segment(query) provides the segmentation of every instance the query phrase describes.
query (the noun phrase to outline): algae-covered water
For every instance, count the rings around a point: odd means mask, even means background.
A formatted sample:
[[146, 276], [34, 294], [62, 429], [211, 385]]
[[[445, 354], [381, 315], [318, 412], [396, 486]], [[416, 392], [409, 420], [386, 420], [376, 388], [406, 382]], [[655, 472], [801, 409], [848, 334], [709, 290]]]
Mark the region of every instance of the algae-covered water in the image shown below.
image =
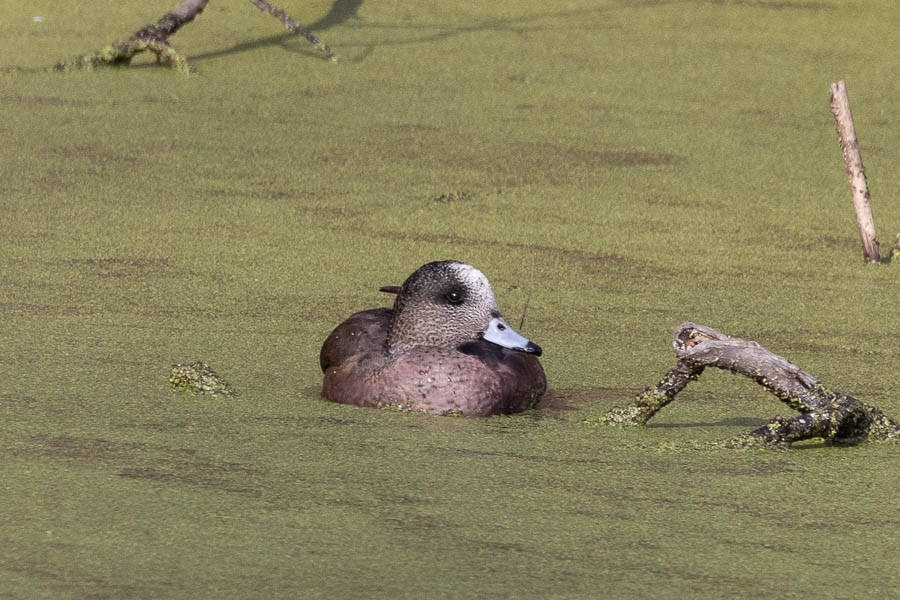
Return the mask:
[[[287, 13], [312, 26], [340, 57], [333, 64], [246, 2], [218, 0], [172, 40], [199, 71], [188, 77], [141, 62], [132, 69], [60, 74], [39, 69], [122, 38], [170, 8], [175, 2], [6, 2], [0, 10], [0, 64], [0, 107], [0, 596], [7, 598], [887, 598], [899, 588], [900, 446], [885, 443], [833, 448], [810, 442], [788, 451], [728, 451], [707, 443], [747, 431], [788, 410], [748, 380], [710, 371], [643, 430], [623, 430], [597, 425], [600, 416], [661, 376], [674, 362], [669, 338], [685, 319], [758, 340], [836, 388], [899, 416], [897, 264], [864, 265], [827, 98], [831, 81], [847, 80], [883, 248], [900, 229], [900, 37], [900, 13], [890, 1], [561, 2], [281, 2]], [[334, 405], [319, 398], [318, 348], [329, 331], [350, 313], [391, 301], [377, 287], [399, 283], [425, 261], [449, 258], [470, 262], [489, 275], [506, 316], [527, 335], [541, 345], [551, 393], [538, 411], [476, 421]], [[205, 360], [234, 387], [235, 396], [209, 397], [175, 393], [166, 380], [173, 364]]]

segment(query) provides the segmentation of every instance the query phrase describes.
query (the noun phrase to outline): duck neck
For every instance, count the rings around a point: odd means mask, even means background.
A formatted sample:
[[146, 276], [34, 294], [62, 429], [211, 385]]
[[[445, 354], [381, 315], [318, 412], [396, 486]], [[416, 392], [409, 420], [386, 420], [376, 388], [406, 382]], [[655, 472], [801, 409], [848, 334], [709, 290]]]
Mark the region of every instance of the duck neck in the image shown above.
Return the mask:
[[403, 317], [402, 311], [398, 313], [395, 307], [395, 314], [390, 326], [385, 342], [384, 349], [385, 353], [389, 359], [403, 353], [416, 346], [420, 345], [419, 340], [413, 339], [410, 334], [413, 330]]

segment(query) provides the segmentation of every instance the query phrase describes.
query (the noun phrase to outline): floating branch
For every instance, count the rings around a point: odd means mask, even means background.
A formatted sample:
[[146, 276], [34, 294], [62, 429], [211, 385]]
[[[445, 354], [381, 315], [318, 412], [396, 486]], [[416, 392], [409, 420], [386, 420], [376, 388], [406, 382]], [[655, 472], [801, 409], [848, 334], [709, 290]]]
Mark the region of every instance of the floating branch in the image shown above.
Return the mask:
[[613, 409], [603, 419], [607, 424], [627, 426], [644, 425], [661, 409], [675, 399], [676, 395], [692, 381], [697, 379], [708, 366], [727, 370], [751, 378], [801, 415], [793, 418], [777, 417], [767, 424], [735, 440], [734, 446], [764, 446], [787, 445], [800, 440], [822, 438], [830, 443], [854, 444], [865, 440], [900, 438], [900, 425], [877, 408], [844, 394], [829, 391], [813, 377], [785, 359], [769, 351], [754, 341], [728, 336], [708, 327], [685, 322], [676, 329], [673, 342], [677, 363], [660, 382], [639, 394], [630, 406]]
[[876, 231], [870, 203], [870, 195], [859, 149], [858, 142], [845, 84], [843, 80], [831, 84], [831, 109], [834, 116], [847, 174], [865, 261], [876, 264], [881, 260], [879, 244], [876, 238]]
[[[170, 45], [169, 40], [180, 28], [194, 20], [205, 8], [209, 0], [180, 0], [175, 8], [165, 14], [154, 24], [147, 25], [133, 34], [128, 40], [105, 47], [95, 53], [78, 57], [72, 61], [59, 63], [55, 68], [61, 70], [91, 69], [95, 67], [116, 66], [128, 66], [136, 55], [149, 51], [156, 55], [157, 62], [188, 73], [191, 69], [186, 59]], [[276, 17], [293, 33], [301, 35], [320, 50], [328, 59], [334, 59], [334, 53], [329, 47], [318, 40], [310, 30], [264, 0], [250, 0], [258, 9]]]

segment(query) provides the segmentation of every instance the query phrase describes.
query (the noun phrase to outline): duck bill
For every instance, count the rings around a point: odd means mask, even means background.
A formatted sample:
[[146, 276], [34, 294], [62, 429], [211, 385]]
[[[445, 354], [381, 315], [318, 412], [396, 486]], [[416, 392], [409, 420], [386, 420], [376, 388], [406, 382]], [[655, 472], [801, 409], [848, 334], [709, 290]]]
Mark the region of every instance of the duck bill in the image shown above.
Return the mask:
[[481, 339], [512, 350], [524, 352], [539, 356], [543, 353], [541, 348], [517, 332], [511, 327], [501, 317], [495, 317], [490, 322], [487, 328], [478, 335]]

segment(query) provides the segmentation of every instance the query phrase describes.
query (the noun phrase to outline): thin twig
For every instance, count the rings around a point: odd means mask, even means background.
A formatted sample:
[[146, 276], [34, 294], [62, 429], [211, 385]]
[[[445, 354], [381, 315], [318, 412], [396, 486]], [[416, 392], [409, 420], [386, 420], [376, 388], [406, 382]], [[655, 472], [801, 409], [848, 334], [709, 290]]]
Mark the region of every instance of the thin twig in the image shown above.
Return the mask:
[[535, 256], [532, 252], [531, 259], [531, 266], [527, 294], [522, 314], [519, 325], [519, 331], [523, 330], [525, 319], [530, 302], [531, 297], [534, 286]]
[[335, 54], [330, 47], [319, 40], [310, 29], [291, 18], [283, 11], [271, 5], [265, 0], [250, 0], [258, 9], [278, 18], [285, 27], [293, 33], [302, 35], [308, 41], [324, 53], [326, 57], [332, 60], [336, 60]]

